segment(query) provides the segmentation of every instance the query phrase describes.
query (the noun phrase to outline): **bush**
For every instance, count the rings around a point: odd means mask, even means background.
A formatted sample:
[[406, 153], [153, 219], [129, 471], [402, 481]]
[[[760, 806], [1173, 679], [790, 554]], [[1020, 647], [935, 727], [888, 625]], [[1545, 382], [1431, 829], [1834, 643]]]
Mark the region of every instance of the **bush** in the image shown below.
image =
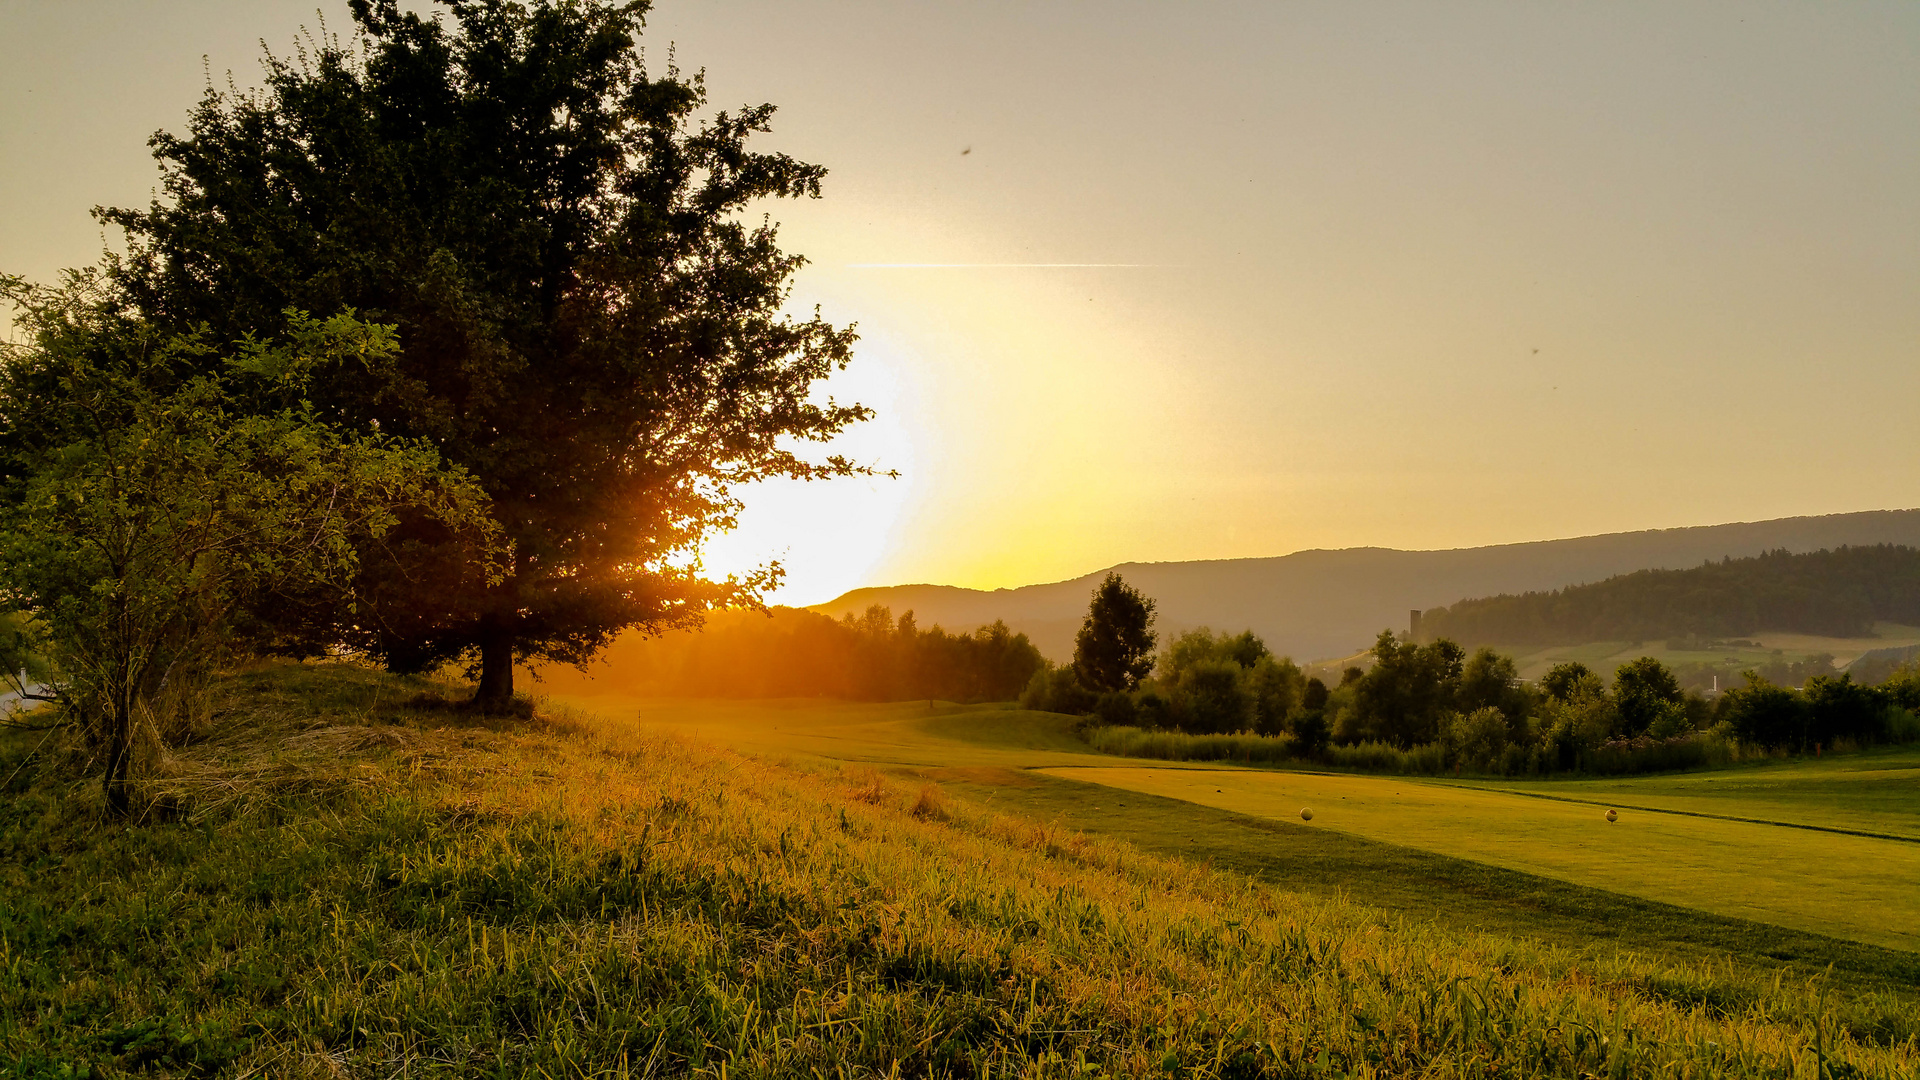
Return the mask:
[[1047, 667], [1036, 672], [1019, 698], [1021, 708], [1075, 715], [1085, 715], [1093, 712], [1099, 697], [1080, 684], [1072, 667]]
[[1444, 733], [1448, 751], [1457, 764], [1476, 771], [1487, 771], [1501, 756], [1508, 745], [1508, 722], [1505, 714], [1497, 707], [1486, 706], [1465, 714], [1456, 713], [1449, 717]]
[[1643, 736], [1632, 739], [1613, 740], [1585, 752], [1580, 762], [1581, 771], [1599, 775], [1623, 775], [1678, 771], [1726, 764], [1736, 759], [1733, 749], [1723, 740], [1703, 732], [1664, 740]]
[[1276, 763], [1291, 760], [1296, 756], [1290, 738], [1244, 734], [1193, 734], [1168, 730], [1150, 731], [1135, 727], [1117, 726], [1092, 728], [1082, 735], [1096, 751], [1122, 756], [1179, 761], [1237, 761], [1251, 763]]
[[1195, 663], [1182, 672], [1172, 688], [1173, 710], [1177, 726], [1184, 731], [1196, 734], [1233, 733], [1251, 728], [1254, 717], [1255, 700], [1243, 677], [1244, 669], [1230, 659], [1209, 659]]
[[1742, 742], [1769, 749], [1801, 746], [1804, 742], [1807, 725], [1807, 712], [1804, 700], [1790, 689], [1774, 685], [1758, 675], [1748, 671], [1745, 685], [1723, 694], [1718, 711], [1719, 719], [1728, 724], [1733, 735]]
[[1323, 709], [1317, 708], [1303, 711], [1292, 718], [1289, 724], [1290, 733], [1297, 751], [1302, 758], [1318, 758], [1323, 755], [1330, 741], [1331, 731]]
[[1889, 703], [1886, 695], [1877, 689], [1853, 682], [1849, 674], [1836, 676], [1818, 676], [1807, 680], [1803, 693], [1807, 703], [1808, 721], [1807, 739], [1831, 747], [1837, 739], [1852, 739], [1864, 742], [1877, 742], [1885, 735], [1885, 717]]
[[1134, 698], [1126, 693], [1115, 691], [1100, 695], [1093, 710], [1093, 715], [1103, 724], [1115, 726], [1131, 726], [1136, 724], [1138, 711]]

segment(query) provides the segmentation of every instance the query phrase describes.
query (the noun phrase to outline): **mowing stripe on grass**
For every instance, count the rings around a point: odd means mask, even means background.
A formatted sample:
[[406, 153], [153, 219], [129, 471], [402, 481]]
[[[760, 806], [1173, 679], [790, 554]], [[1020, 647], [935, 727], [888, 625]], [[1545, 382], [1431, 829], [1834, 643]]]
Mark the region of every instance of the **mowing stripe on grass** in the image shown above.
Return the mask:
[[1510, 788], [1481, 788], [1529, 798], [1674, 815], [1830, 833], [1908, 843], [1920, 844], [1920, 837], [1849, 829], [1773, 820], [1726, 815], [1617, 802], [1559, 796]]
[[[1204, 770], [1114, 766], [1050, 768], [1045, 773], [1281, 821], [1293, 828], [1328, 829], [1700, 910], [1910, 951], [1920, 951], [1920, 846], [1902, 842], [1677, 815], [1629, 812], [1613, 825], [1582, 804], [1522, 798], [1506, 791], [1394, 778], [1311, 774], [1230, 768]], [[1316, 812], [1311, 825], [1297, 818], [1305, 805]]]

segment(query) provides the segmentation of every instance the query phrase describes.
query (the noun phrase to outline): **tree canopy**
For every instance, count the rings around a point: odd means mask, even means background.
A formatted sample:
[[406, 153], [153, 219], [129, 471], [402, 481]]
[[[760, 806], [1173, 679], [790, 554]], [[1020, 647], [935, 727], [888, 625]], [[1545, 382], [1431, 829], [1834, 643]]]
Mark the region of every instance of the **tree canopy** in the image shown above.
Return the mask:
[[868, 412], [813, 396], [815, 384], [848, 361], [852, 329], [781, 314], [801, 257], [781, 251], [773, 223], [743, 216], [762, 198], [818, 196], [824, 169], [748, 146], [770, 127], [770, 104], [708, 116], [701, 77], [647, 70], [638, 43], [646, 3], [492, 0], [452, 4], [444, 24], [402, 10], [396, 0], [351, 0], [354, 39], [316, 38], [290, 58], [269, 57], [261, 91], [209, 90], [181, 135], [158, 133], [152, 143], [165, 172], [165, 196], [145, 208], [100, 211], [127, 233], [129, 253], [109, 263], [111, 278], [146, 319], [181, 333], [204, 327], [213, 341], [282, 332], [290, 309], [329, 313], [351, 308], [397, 328], [399, 349], [390, 367], [324, 373], [310, 389], [317, 416], [428, 440], [478, 481], [513, 548], [502, 580], [476, 585], [444, 528], [412, 518], [360, 562], [361, 618], [315, 615], [315, 627], [356, 627], [359, 643], [398, 669], [419, 669], [477, 651], [481, 700], [498, 703], [511, 694], [514, 660], [582, 661], [623, 629], [685, 627], [714, 605], [756, 602], [779, 568], [715, 582], [698, 571], [701, 538], [734, 522], [740, 485], [769, 477], [820, 478], [860, 471], [841, 456], [808, 461], [794, 446], [828, 440]]
[[1150, 628], [1154, 618], [1154, 602], [1124, 582], [1118, 573], [1110, 572], [1093, 593], [1088, 613], [1076, 638], [1072, 668], [1082, 686], [1097, 692], [1131, 691], [1153, 669], [1156, 636]]
[[288, 600], [329, 594], [350, 610], [357, 553], [381, 542], [406, 510], [477, 541], [473, 571], [481, 584], [498, 579], [496, 533], [477, 486], [423, 440], [342, 430], [321, 420], [303, 395], [318, 370], [351, 366], [373, 371], [392, 357], [392, 332], [340, 315], [324, 321], [293, 315], [286, 342], [247, 341], [219, 350], [196, 338], [165, 338], [98, 299], [82, 278], [65, 291], [34, 289], [8, 278], [3, 295], [21, 306], [30, 340], [0, 353], [0, 605], [27, 618], [24, 643], [51, 660], [59, 675], [59, 692], [101, 768], [110, 804], [123, 811], [137, 733], [167, 734], [163, 693], [187, 687], [233, 639], [238, 614]]

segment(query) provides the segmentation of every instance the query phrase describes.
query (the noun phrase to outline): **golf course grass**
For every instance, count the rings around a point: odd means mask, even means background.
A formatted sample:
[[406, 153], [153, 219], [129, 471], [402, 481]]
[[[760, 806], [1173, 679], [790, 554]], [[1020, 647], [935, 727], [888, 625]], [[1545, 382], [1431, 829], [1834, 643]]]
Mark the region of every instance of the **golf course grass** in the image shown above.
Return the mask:
[[1809, 828], [1858, 832], [1920, 840], [1920, 747], [1896, 747], [1821, 758], [1752, 763], [1733, 768], [1678, 774], [1540, 782], [1493, 781], [1482, 786], [1619, 806], [1783, 823]]
[[[0, 1076], [440, 1076], [780, 1078], [794, 1076], [1329, 1078], [1635, 1077], [1902, 1078], [1920, 1075], [1920, 953], [1666, 903], [1338, 829], [1367, 810], [1332, 790], [1313, 826], [1084, 781], [1117, 760], [1080, 751], [1067, 717], [935, 704], [553, 702], [525, 718], [476, 717], [445, 705], [464, 689], [342, 664], [265, 664], [223, 675], [210, 688], [209, 726], [143, 777], [139, 816], [116, 822], [36, 732], [0, 731]], [[1416, 796], [1439, 806], [1522, 804], [1580, 814], [1611, 843], [1658, 815], [1698, 828], [1740, 823], [1639, 810], [1606, 827], [1593, 806], [1431, 783]], [[1394, 780], [1157, 767], [1214, 786]]]
[[[1719, 914], [1908, 950], [1920, 948], [1920, 842], [1882, 839], [1713, 818], [1629, 810], [1610, 824], [1599, 807], [1586, 803], [1530, 798], [1517, 793], [1406, 779], [1226, 768], [1110, 766], [1047, 769], [1055, 775], [1287, 823], [1289, 827], [1340, 832]], [[1315, 818], [1301, 822], [1300, 810], [1311, 807]]]
[[[1920, 950], [1920, 843], [1903, 838], [1920, 836], [1920, 750], [1836, 757], [1810, 763], [1751, 766], [1677, 776], [1539, 783], [1447, 781], [1127, 760], [1094, 753], [1074, 736], [1068, 718], [1001, 707], [936, 703], [734, 702], [577, 698], [568, 705], [601, 718], [598, 727], [649, 735], [671, 732], [761, 754], [817, 757], [911, 772], [924, 778], [1001, 789], [1010, 801], [1030, 800], [1033, 786], [1049, 780], [1072, 781], [1046, 810], [1058, 816], [1076, 802], [1096, 811], [1132, 794], [1221, 812], [1183, 842], [1217, 847], [1197, 832], [1242, 831], [1234, 816], [1277, 828], [1358, 838], [1663, 905], [1912, 953]], [[1353, 881], [1355, 898], [1369, 901], [1381, 885], [1377, 877]], [[1101, 813], [1082, 813], [1074, 826], [1104, 832]], [[1602, 816], [1609, 806], [1623, 811], [1615, 824]], [[1337, 861], [1315, 871], [1338, 879]], [[1316, 812], [1311, 824], [1299, 819], [1303, 806]]]

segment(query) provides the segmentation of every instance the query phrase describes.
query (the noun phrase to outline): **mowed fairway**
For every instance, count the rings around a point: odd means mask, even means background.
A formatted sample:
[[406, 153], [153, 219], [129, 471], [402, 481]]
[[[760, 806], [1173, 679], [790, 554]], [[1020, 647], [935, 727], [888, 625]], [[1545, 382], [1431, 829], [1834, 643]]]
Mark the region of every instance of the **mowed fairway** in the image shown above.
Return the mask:
[[[1447, 782], [1141, 761], [1094, 753], [1073, 735], [1068, 718], [994, 706], [917, 702], [873, 704], [816, 700], [744, 701], [640, 699], [608, 695], [557, 699], [597, 718], [603, 735], [671, 733], [763, 755], [825, 758], [911, 773], [928, 779], [994, 783], [1036, 773], [1189, 802], [1255, 818], [1350, 835], [1692, 909], [1907, 951], [1920, 951], [1920, 842], [1851, 835], [1822, 828], [1920, 837], [1914, 806], [1920, 793], [1920, 752], [1911, 751], [1628, 780]], [[1611, 826], [1602, 818], [1607, 805], [1621, 807], [1622, 819]], [[1310, 826], [1298, 818], [1303, 805], [1316, 812]], [[1092, 806], [1100, 804], [1099, 787], [1087, 787]]]
[[1920, 748], [1903, 747], [1815, 760], [1810, 759], [1679, 774], [1539, 783], [1491, 781], [1478, 786], [1603, 804], [1793, 824], [1813, 828], [1875, 833], [1920, 841]]
[[[1701, 910], [1908, 950], [1920, 950], [1920, 843], [1695, 816], [1628, 810], [1612, 825], [1595, 804], [1536, 798], [1510, 791], [1403, 779], [1210, 767], [1157, 766], [1047, 767], [1051, 774], [1317, 829], [1332, 830]], [[1300, 821], [1302, 807], [1313, 809], [1312, 823]]]

